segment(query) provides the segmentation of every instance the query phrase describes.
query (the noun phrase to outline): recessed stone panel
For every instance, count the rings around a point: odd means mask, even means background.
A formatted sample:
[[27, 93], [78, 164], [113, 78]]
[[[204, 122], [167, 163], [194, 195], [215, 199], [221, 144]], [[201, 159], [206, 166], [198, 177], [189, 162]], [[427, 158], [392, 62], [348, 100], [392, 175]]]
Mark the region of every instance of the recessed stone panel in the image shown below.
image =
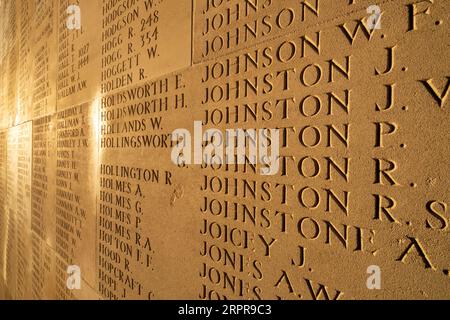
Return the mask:
[[196, 296], [195, 287], [178, 285], [187, 281], [196, 272], [195, 267], [195, 226], [192, 222], [195, 218], [194, 200], [197, 183], [190, 170], [177, 167], [171, 160], [170, 156], [173, 144], [172, 139], [172, 131], [179, 128], [191, 126], [196, 107], [192, 95], [193, 73], [184, 71], [179, 73], [175, 73], [102, 97], [99, 110], [100, 148], [100, 172], [98, 181], [99, 191], [97, 207], [98, 279], [98, 290], [104, 299], [171, 299], [179, 297], [189, 298]]
[[307, 30], [323, 24], [334, 23], [344, 19], [357, 11], [364, 12], [364, 22], [370, 23], [379, 16], [392, 1], [386, 1], [376, 4], [370, 1], [334, 0], [336, 1], [312, 0], [299, 1], [291, 0], [237, 0], [233, 1], [225, 0], [202, 0], [195, 1], [194, 42], [194, 62], [198, 63], [202, 61], [211, 60], [235, 51], [257, 45], [286, 34], [293, 34], [301, 30]]
[[[449, 71], [448, 48], [450, 11], [447, 0], [386, 0], [375, 4], [368, 0], [188, 0], [122, 0], [100, 1], [76, 0], [19, 1], [0, 0], [0, 217], [0, 299], [157, 299], [242, 300], [447, 299], [450, 291], [449, 212]], [[208, 154], [216, 161], [212, 164], [205, 161]], [[245, 141], [236, 135], [246, 133]]]
[[[0, 247], [4, 253], [5, 252], [6, 244], [7, 218], [6, 197], [6, 188], [7, 158], [7, 130], [1, 130], [0, 133]], [[5, 274], [5, 258], [2, 254], [0, 257], [0, 280], [4, 288]]]
[[29, 299], [31, 296], [30, 286], [31, 280], [31, 186], [32, 156], [31, 152], [32, 148], [31, 142], [32, 128], [31, 122], [27, 122], [21, 125], [8, 129], [7, 156], [7, 202], [6, 207], [7, 211], [6, 240], [6, 272], [5, 276], [7, 285], [13, 298], [20, 299]]
[[[102, 5], [100, 1], [91, 1], [87, 0], [77, 1], [59, 0], [58, 23], [58, 51], [57, 68], [58, 72], [57, 77], [57, 94], [58, 110], [74, 104], [90, 101], [95, 98], [99, 91], [101, 47], [101, 33], [100, 31], [102, 23], [101, 19]], [[78, 16], [80, 21], [79, 30], [76, 26]]]
[[56, 134], [57, 126], [55, 114], [33, 120], [33, 165], [32, 188], [32, 231], [45, 243], [50, 247], [55, 249], [55, 225], [56, 221], [55, 212], [56, 182], [56, 169], [57, 163], [56, 140]]
[[192, 1], [165, 1], [147, 0], [149, 1], [104, 2], [102, 8], [101, 46], [100, 89], [99, 93], [104, 94], [147, 80], [153, 79], [170, 72], [186, 67], [191, 64], [192, 6]]
[[[57, 288], [66, 288], [66, 275], [68, 264], [80, 267], [82, 278], [90, 283], [94, 283], [95, 273], [95, 216], [96, 187], [97, 161], [97, 138], [96, 114], [93, 102], [73, 106], [56, 113], [56, 183], [55, 214], [56, 218], [55, 239]], [[58, 289], [58, 298], [62, 291]]]

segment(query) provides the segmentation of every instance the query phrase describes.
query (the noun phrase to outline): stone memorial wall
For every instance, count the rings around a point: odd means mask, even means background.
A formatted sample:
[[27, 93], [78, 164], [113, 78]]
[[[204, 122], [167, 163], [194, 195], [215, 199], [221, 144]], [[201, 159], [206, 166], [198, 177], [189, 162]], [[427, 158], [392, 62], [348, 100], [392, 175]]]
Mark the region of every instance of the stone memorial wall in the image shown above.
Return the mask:
[[25, 1], [2, 0], [0, 10], [0, 299], [251, 299], [330, 300], [361, 299], [450, 299], [450, 91], [450, 2], [446, 0], [274, 0], [61, 0]]

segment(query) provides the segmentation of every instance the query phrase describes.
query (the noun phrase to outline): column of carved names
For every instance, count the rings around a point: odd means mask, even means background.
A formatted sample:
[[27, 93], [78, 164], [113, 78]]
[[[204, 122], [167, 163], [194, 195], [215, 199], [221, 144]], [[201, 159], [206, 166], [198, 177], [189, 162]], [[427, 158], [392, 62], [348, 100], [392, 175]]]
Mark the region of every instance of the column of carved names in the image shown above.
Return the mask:
[[55, 244], [55, 212], [56, 160], [55, 140], [56, 138], [56, 117], [54, 116], [46, 116], [33, 120], [33, 164], [32, 187], [32, 213], [31, 220], [32, 242], [32, 293], [34, 299], [47, 299], [54, 298], [54, 285], [55, 281], [53, 280], [55, 256], [54, 252]]
[[[397, 159], [411, 159], [412, 153], [405, 157], [406, 138], [415, 140], [413, 148], [424, 148], [424, 141], [431, 143], [434, 135], [445, 136], [439, 120], [428, 117], [429, 127], [438, 128], [439, 134], [429, 132], [419, 139], [404, 127], [415, 127], [408, 117], [408, 99], [409, 92], [421, 90], [421, 101], [428, 95], [437, 105], [433, 113], [444, 112], [448, 82], [441, 73], [434, 72], [434, 77], [423, 72], [412, 73], [409, 66], [394, 62], [409, 57], [417, 64], [421, 54], [411, 55], [412, 42], [419, 40], [411, 34], [418, 28], [417, 8], [426, 9], [426, 4], [388, 3], [383, 8], [383, 29], [369, 29], [365, 5], [340, 5], [350, 14], [339, 16], [333, 21], [324, 21], [323, 16], [329, 16], [332, 5], [311, 1], [301, 20], [310, 27], [218, 59], [205, 60], [202, 66], [202, 86], [201, 105], [204, 110], [203, 124], [216, 128], [279, 128], [281, 135], [280, 171], [273, 177], [260, 176], [258, 170], [249, 164], [240, 167], [228, 165], [204, 169], [201, 190], [203, 194], [201, 234], [206, 238], [200, 247], [204, 262], [200, 272], [203, 284], [200, 293], [200, 298], [211, 299], [247, 296], [296, 299], [336, 299], [364, 294], [367, 260], [385, 270], [388, 285], [401, 289], [393, 271], [399, 261], [406, 264], [417, 256], [416, 268], [432, 269], [444, 276], [448, 274], [448, 267], [434, 254], [440, 265], [433, 264], [429, 251], [436, 252], [410, 234], [414, 230], [430, 240], [433, 229], [441, 232], [447, 228], [445, 196], [436, 194], [437, 179], [413, 175], [428, 187], [421, 192], [434, 198], [406, 202], [399, 208], [397, 198], [409, 199], [418, 185]], [[243, 2], [238, 6], [219, 2], [200, 14], [205, 29], [196, 47], [205, 45], [207, 51], [201, 57], [215, 56], [241, 44], [234, 42], [247, 31], [254, 18], [248, 11], [262, 10]], [[256, 271], [253, 275], [235, 267], [237, 255], [230, 248], [249, 255], [256, 253]], [[244, 23], [243, 31], [236, 28], [236, 38], [216, 31], [232, 12], [239, 26]], [[442, 18], [424, 15], [422, 21], [428, 32], [442, 32]], [[354, 288], [344, 279], [355, 278], [361, 283], [361, 288]], [[401, 89], [391, 77], [407, 76]], [[397, 55], [402, 49], [400, 29], [406, 33], [403, 55]], [[440, 169], [427, 170], [429, 176], [438, 178]], [[423, 216], [419, 219], [411, 217], [410, 211], [419, 210]], [[396, 232], [387, 233], [382, 225], [390, 223]], [[421, 231], [407, 227], [418, 224], [427, 227]], [[295, 13], [295, 7], [287, 6], [283, 11]], [[326, 276], [331, 273], [347, 275], [341, 278]], [[433, 10], [436, 14], [443, 3], [436, 3]], [[435, 234], [445, 243], [446, 234]], [[247, 257], [247, 267], [253, 261]], [[431, 47], [439, 44], [428, 41]], [[245, 292], [239, 288], [244, 282]], [[404, 218], [395, 217], [396, 211]]]
[[[172, 186], [172, 173], [169, 153], [172, 147], [169, 116], [179, 109], [186, 108], [183, 74], [175, 74], [102, 97], [100, 109], [100, 156], [101, 160], [99, 181], [100, 191], [97, 211], [98, 263], [98, 290], [105, 299], [124, 299], [128, 298], [149, 299], [157, 297], [160, 293], [154, 289], [158, 285], [151, 280], [156, 276], [154, 261], [155, 250], [152, 239], [152, 230], [155, 230], [159, 215], [169, 210], [162, 205], [163, 198], [168, 196], [168, 188]], [[161, 155], [167, 156], [167, 163], [156, 163], [157, 159], [161, 159]]]
[[148, 61], [154, 59], [159, 55], [158, 48], [158, 27], [160, 19], [159, 1], [150, 0], [146, 0], [140, 3], [137, 1], [130, 1], [118, 2], [108, 1], [104, 2], [102, 10], [102, 36], [101, 93], [104, 94], [116, 89], [131, 85], [143, 80], [147, 77], [149, 70], [145, 70]]
[[31, 165], [32, 156], [31, 152], [32, 148], [32, 122], [27, 122], [19, 127], [18, 133], [17, 154], [17, 195], [16, 202], [17, 250], [17, 276], [16, 299], [25, 299], [30, 297], [31, 277], [30, 267], [31, 263], [31, 175], [32, 163]]
[[[56, 83], [57, 83], [57, 99], [60, 106], [67, 106], [71, 103], [78, 103], [89, 100], [94, 98], [99, 87], [98, 67], [100, 68], [99, 60], [100, 40], [100, 32], [97, 31], [101, 24], [98, 18], [101, 14], [100, 7], [101, 3], [84, 0], [80, 1], [66, 0], [59, 0], [58, 25], [58, 54], [57, 58], [58, 68]], [[80, 19], [80, 29], [75, 28], [69, 29], [67, 25], [69, 17], [66, 11], [73, 6], [80, 9], [74, 14], [74, 18]]]
[[6, 107], [8, 110], [7, 114], [9, 119], [7, 120], [8, 127], [19, 124], [20, 120], [17, 116], [16, 102], [18, 82], [17, 76], [18, 68], [18, 60], [19, 44], [17, 40], [18, 32], [17, 20], [18, 22], [17, 3], [14, 1], [5, 2], [5, 16], [7, 17], [5, 20], [5, 31], [4, 38], [6, 43], [5, 48], [5, 53], [4, 61], [6, 77], [5, 80], [5, 90], [3, 99]]
[[[320, 209], [330, 211], [331, 200], [339, 203], [335, 190], [329, 189], [319, 190], [317, 181], [299, 185], [295, 181], [318, 177], [317, 166], [337, 166], [336, 161], [345, 162], [344, 158], [333, 159], [325, 157], [327, 148], [337, 147], [320, 136], [339, 137], [345, 151], [346, 146], [345, 135], [346, 125], [345, 115], [341, 125], [330, 125], [324, 116], [320, 127], [311, 118], [327, 111], [317, 109], [317, 104], [329, 100], [328, 108], [335, 108], [336, 101], [343, 103], [333, 92], [318, 92], [316, 96], [300, 95], [319, 83], [330, 83], [347, 78], [341, 63], [349, 60], [345, 58], [319, 61], [313, 65], [305, 62], [307, 45], [317, 52], [317, 48], [309, 37], [297, 35], [270, 42], [266, 46], [260, 45], [214, 62], [206, 62], [202, 69], [202, 106], [207, 108], [203, 120], [205, 125], [223, 128], [234, 126], [245, 128], [278, 128], [281, 132], [281, 147], [280, 170], [274, 177], [260, 176], [260, 167], [247, 164], [243, 166], [226, 165], [221, 168], [210, 168], [205, 171], [201, 189], [205, 196], [201, 211], [205, 214], [203, 219], [201, 232], [205, 237], [201, 253], [207, 261], [202, 267], [203, 287], [199, 297], [206, 299], [225, 298], [265, 298], [283, 297], [286, 283], [288, 289], [286, 298], [320, 298], [321, 292], [336, 299], [342, 293], [338, 290], [329, 289], [311, 276], [312, 268], [294, 285], [289, 276], [305, 266], [305, 247], [300, 239], [316, 240], [319, 236], [307, 234], [312, 224], [318, 228], [319, 223], [300, 213], [326, 204], [321, 198], [328, 199], [328, 205]], [[214, 19], [220, 14], [224, 15], [231, 9], [225, 6], [224, 11], [211, 9], [210, 15], [205, 19]], [[345, 74], [334, 75], [329, 79], [313, 73], [318, 70], [333, 74], [337, 70]], [[288, 257], [277, 252], [286, 241], [290, 244]], [[331, 221], [319, 221], [324, 229], [331, 230], [335, 228]], [[312, 149], [320, 149], [324, 154], [322, 158], [313, 157]], [[232, 9], [237, 17], [244, 6], [237, 6]], [[344, 115], [346, 114], [345, 104], [341, 106]], [[274, 265], [281, 269], [273, 273]], [[285, 263], [277, 263], [281, 257]], [[244, 15], [250, 20], [253, 15]], [[238, 256], [241, 264], [235, 263]], [[344, 89], [341, 94], [349, 94]]]
[[97, 145], [95, 139], [96, 129], [89, 120], [95, 117], [90, 103], [84, 103], [57, 112], [56, 119], [56, 212], [56, 249], [57, 257], [56, 261], [57, 283], [56, 293], [58, 298], [66, 298], [73, 297], [73, 291], [68, 290], [66, 283], [68, 265], [75, 265], [80, 268], [82, 278], [92, 285], [94, 275], [93, 267], [95, 263], [95, 249], [92, 244], [95, 227], [95, 189], [92, 183], [95, 178], [95, 166]]
[[32, 116], [30, 107], [32, 94], [30, 88], [32, 81], [32, 74], [30, 71], [32, 68], [32, 51], [31, 53], [32, 43], [30, 40], [32, 36], [34, 12], [34, 8], [33, 3], [26, 1], [20, 2], [18, 8], [20, 15], [18, 30], [18, 42], [19, 46], [18, 51], [18, 59], [19, 63], [18, 70], [18, 94], [17, 117], [19, 121], [23, 121], [30, 120]]
[[15, 297], [16, 285], [16, 269], [17, 251], [16, 234], [17, 230], [16, 221], [16, 196], [15, 192], [17, 187], [17, 133], [18, 127], [8, 129], [7, 142], [7, 161], [6, 184], [6, 208], [5, 206], [6, 217], [5, 250], [5, 266], [4, 270], [5, 282], [9, 292], [8, 292], [11, 297]]
[[32, 57], [33, 61], [33, 80], [31, 88], [32, 100], [32, 112], [33, 118], [46, 115], [54, 112], [56, 95], [54, 84], [56, 80], [56, 56], [57, 44], [56, 40], [57, 2], [53, 0], [43, 0], [36, 3], [35, 11], [33, 17], [33, 37], [29, 38], [33, 43]]
[[[6, 200], [6, 185], [7, 181], [6, 177], [7, 167], [7, 130], [2, 130], [0, 133], [0, 248], [4, 253], [6, 250], [7, 221]], [[0, 279], [4, 287], [5, 279], [5, 256], [0, 256]]]
[[8, 149], [7, 154], [8, 160], [7, 183], [7, 209], [8, 215], [6, 243], [6, 280], [10, 293], [13, 298], [22, 299], [30, 298], [30, 294], [31, 274], [30, 270], [31, 258], [31, 130], [32, 132], [31, 121], [8, 130]]

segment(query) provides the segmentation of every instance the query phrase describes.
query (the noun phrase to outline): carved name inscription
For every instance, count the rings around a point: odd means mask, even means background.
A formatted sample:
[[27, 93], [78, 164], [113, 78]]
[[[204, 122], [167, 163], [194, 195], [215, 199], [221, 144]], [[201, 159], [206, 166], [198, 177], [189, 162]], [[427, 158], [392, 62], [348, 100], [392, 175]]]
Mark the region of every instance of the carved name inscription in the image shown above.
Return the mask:
[[[447, 299], [450, 291], [449, 137], [449, 111], [450, 63], [448, 50], [450, 8], [447, 0], [384, 0], [377, 3], [367, 0], [110, 0], [106, 1], [72, 0], [19, 1], [0, 0], [0, 229], [0, 297], [10, 299], [192, 299], [205, 300], [228, 299], [250, 300], [273, 299], [310, 300], [377, 299]], [[207, 163], [207, 153], [219, 157], [218, 138], [228, 146], [240, 141], [226, 134], [245, 131], [245, 153], [230, 147], [227, 162]], [[278, 152], [267, 175], [263, 156], [253, 161], [251, 139], [261, 148]], [[264, 132], [268, 128], [280, 135], [253, 136], [248, 132]]]

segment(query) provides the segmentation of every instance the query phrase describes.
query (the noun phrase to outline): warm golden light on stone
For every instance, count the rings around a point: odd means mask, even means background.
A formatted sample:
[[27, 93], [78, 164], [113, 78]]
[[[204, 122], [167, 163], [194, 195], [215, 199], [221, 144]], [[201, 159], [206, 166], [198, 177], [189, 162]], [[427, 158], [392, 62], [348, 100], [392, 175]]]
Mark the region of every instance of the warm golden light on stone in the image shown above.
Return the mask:
[[[243, 300], [448, 299], [450, 295], [450, 198], [449, 187], [450, 147], [449, 105], [450, 65], [448, 44], [450, 9], [447, 1], [392, 0], [383, 2], [338, 0], [229, 1], [213, 0], [116, 1], [70, 0], [22, 1], [2, 0], [0, 10], [0, 299], [188, 299], [201, 300], [234, 299]], [[256, 137], [258, 149], [279, 151], [276, 170], [264, 176], [264, 152], [257, 153], [257, 162], [233, 152], [228, 163], [207, 163], [203, 152], [218, 153], [217, 138], [211, 138], [211, 132], [269, 132], [262, 129], [271, 129], [271, 135]], [[180, 158], [195, 160], [182, 162], [172, 161], [175, 147], [181, 148]], [[174, 132], [184, 132], [183, 141], [174, 138]], [[243, 151], [252, 150], [245, 136]], [[240, 141], [237, 133], [226, 145]]]

